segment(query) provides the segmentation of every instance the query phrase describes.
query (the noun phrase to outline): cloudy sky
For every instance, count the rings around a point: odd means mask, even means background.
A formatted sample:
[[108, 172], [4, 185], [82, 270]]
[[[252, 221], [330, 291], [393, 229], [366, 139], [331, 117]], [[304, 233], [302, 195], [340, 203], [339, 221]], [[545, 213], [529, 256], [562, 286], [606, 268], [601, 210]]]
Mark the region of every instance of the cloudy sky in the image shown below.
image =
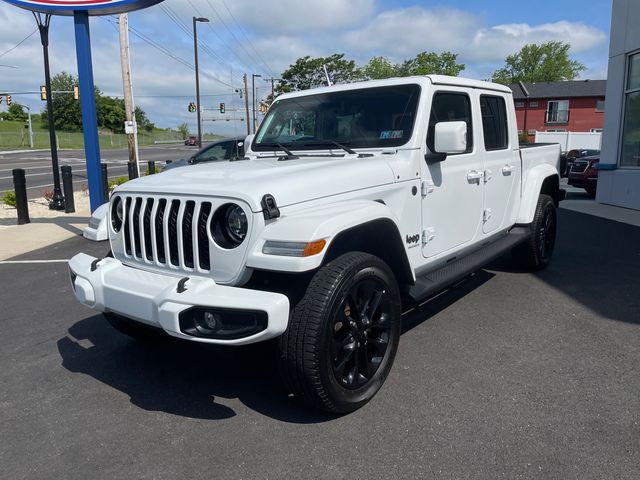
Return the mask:
[[[223, 117], [216, 112], [219, 102], [226, 102], [227, 113], [223, 118], [234, 118], [233, 110], [243, 106], [233, 89], [241, 87], [242, 73], [263, 75], [255, 80], [259, 98], [266, 96], [271, 86], [262, 78], [276, 77], [298, 58], [306, 55], [323, 56], [338, 52], [362, 65], [374, 55], [383, 55], [398, 63], [423, 51], [451, 51], [459, 54], [459, 60], [468, 66], [462, 75], [473, 78], [487, 78], [502, 65], [506, 56], [517, 51], [525, 44], [556, 40], [571, 43], [571, 55], [588, 66], [581, 78], [606, 79], [611, 11], [611, 0], [541, 0], [517, 5], [507, 0], [478, 1], [474, 0], [427, 1], [409, 0], [167, 0], [151, 8], [130, 14], [131, 60], [136, 101], [159, 127], [173, 127], [184, 121], [195, 126], [195, 115], [187, 112], [188, 103], [194, 100], [193, 41], [190, 35], [192, 16], [203, 16], [212, 20], [207, 24], [199, 24], [201, 87], [205, 112], [205, 130], [230, 134], [244, 131], [239, 121], [219, 121]], [[19, 46], [7, 52], [37, 29], [31, 13], [0, 1], [0, 92], [36, 91], [43, 82], [42, 49], [36, 32]], [[106, 95], [122, 96], [122, 88], [116, 17], [93, 17], [91, 23], [95, 82]], [[52, 72], [77, 72], [72, 18], [54, 17], [51, 28], [50, 51]], [[43, 107], [38, 95], [14, 95], [14, 101], [28, 104], [38, 112]]]

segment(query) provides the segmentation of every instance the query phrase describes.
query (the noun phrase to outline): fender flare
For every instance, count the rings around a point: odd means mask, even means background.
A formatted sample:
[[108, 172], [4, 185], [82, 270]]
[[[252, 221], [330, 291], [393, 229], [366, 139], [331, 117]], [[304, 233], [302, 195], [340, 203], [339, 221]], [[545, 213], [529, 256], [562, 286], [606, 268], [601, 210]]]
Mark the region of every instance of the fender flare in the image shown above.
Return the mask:
[[[306, 272], [316, 269], [322, 265], [327, 254], [331, 249], [333, 241], [343, 233], [372, 222], [383, 220], [392, 223], [397, 228], [399, 223], [393, 212], [384, 204], [380, 202], [364, 200], [356, 200], [325, 205], [283, 214], [280, 218], [266, 226], [259, 238], [254, 244], [248, 255], [247, 262], [247, 267], [259, 270], [280, 271], [294, 273]], [[321, 253], [307, 257], [292, 257], [264, 254], [262, 251], [266, 241], [299, 242], [304, 244], [312, 241], [325, 240], [326, 244]], [[403, 244], [403, 250], [406, 257], [406, 251]]]
[[[559, 190], [559, 175], [557, 170], [552, 165], [542, 164], [534, 167], [528, 171], [525, 182], [523, 186], [522, 197], [520, 207], [516, 221], [517, 224], [528, 224], [533, 221], [538, 200], [538, 198], [542, 191], [544, 184], [550, 179], [557, 180], [553, 188]], [[557, 191], [552, 195], [557, 202], [559, 196], [559, 192]]]

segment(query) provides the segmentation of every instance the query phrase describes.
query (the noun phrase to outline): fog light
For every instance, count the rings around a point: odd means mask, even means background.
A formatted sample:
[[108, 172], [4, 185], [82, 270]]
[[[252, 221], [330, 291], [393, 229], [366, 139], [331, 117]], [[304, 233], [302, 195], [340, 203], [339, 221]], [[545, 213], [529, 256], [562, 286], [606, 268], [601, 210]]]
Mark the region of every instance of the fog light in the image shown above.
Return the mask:
[[181, 312], [179, 316], [180, 331], [190, 336], [227, 340], [248, 337], [266, 329], [268, 322], [267, 312], [210, 308], [200, 308], [196, 307]]
[[214, 330], [216, 329], [218, 323], [213, 313], [207, 311], [207, 312], [204, 313], [204, 320], [206, 324], [209, 329]]

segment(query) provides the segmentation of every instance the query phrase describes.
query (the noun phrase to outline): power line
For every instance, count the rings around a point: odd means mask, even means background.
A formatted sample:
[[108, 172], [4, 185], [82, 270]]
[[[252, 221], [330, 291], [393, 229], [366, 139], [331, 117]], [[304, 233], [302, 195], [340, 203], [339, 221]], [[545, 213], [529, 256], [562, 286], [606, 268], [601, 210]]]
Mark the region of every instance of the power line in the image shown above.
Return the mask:
[[[170, 50], [156, 42], [143, 33], [137, 30], [136, 28], [129, 25], [129, 31], [137, 37], [154, 48], [190, 69], [195, 70], [195, 68], [193, 64], [173, 53]], [[201, 74], [215, 81], [231, 88], [235, 88], [234, 86], [204, 71]], [[101, 17], [110, 23], [117, 25], [116, 21]]]
[[[229, 46], [216, 30], [212, 27], [210, 23], [207, 23], [208, 28], [213, 32], [220, 42], [231, 54], [237, 58], [242, 65], [250, 71], [253, 68], [246, 63], [241, 56], [232, 49]], [[198, 9], [191, 0], [187, 0], [190, 5], [199, 16], [203, 16]]]
[[9, 53], [17, 48], [21, 45], [38, 31], [38, 29], [36, 29], [32, 32], [17, 44], [13, 47], [6, 51], [0, 54], [0, 58], [1, 57]]
[[233, 38], [237, 44], [241, 47], [244, 52], [255, 64], [260, 64], [246, 49], [235, 35], [233, 31], [228, 27], [226, 23], [213, 5], [210, 0], [206, 0], [207, 3], [220, 22]]
[[236, 19], [224, 0], [221, 0], [223, 5], [227, 11], [238, 28], [238, 29], [242, 35], [249, 44], [258, 57], [269, 72], [272, 77], [275, 77], [273, 71], [269, 65], [260, 54], [253, 43], [246, 34], [244, 29]]

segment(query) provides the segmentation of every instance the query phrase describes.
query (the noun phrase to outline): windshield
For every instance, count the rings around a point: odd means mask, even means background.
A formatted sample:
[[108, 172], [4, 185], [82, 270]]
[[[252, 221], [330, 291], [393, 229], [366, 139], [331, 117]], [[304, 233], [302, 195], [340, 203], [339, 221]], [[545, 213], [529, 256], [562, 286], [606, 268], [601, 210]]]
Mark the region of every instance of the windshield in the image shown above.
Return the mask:
[[407, 143], [411, 137], [415, 118], [420, 89], [418, 85], [410, 84], [326, 93], [279, 100], [273, 104], [255, 137], [252, 147], [255, 151], [278, 150], [279, 144], [294, 149], [340, 148], [336, 143], [353, 148], [373, 148], [396, 147]]

